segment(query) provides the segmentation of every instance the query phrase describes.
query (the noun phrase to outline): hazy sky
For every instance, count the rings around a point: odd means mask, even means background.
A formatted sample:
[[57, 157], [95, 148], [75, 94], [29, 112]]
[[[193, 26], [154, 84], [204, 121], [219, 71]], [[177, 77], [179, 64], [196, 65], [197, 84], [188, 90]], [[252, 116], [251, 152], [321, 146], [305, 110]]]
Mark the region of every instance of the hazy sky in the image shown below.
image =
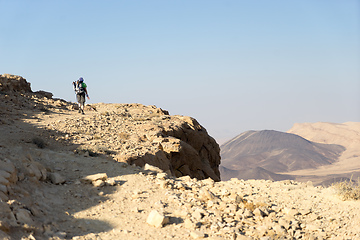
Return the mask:
[[32, 89], [50, 91], [58, 98], [75, 101], [71, 83], [81, 76], [85, 79], [91, 99], [88, 103], [138, 103], [157, 106], [167, 110], [172, 114], [188, 115], [197, 119], [219, 143], [248, 130], [271, 129], [285, 131], [291, 128], [294, 123], [323, 121], [332, 122], [360, 121], [360, 1], [356, 0], [259, 0], [255, 1], [245, 0], [142, 0], [92, 1], [88, 0], [36, 1], [0, 0], [0, 74], [7, 73], [24, 76], [32, 85]]

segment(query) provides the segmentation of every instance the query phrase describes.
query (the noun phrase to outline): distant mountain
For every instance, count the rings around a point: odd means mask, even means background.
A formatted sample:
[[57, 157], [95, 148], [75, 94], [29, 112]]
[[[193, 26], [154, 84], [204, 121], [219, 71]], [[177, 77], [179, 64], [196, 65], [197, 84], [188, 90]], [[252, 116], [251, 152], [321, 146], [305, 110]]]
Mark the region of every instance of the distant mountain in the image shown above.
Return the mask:
[[[270, 175], [276, 173], [282, 172], [282, 173], [296, 170], [316, 168], [320, 166], [327, 165], [334, 163], [345, 148], [339, 145], [331, 144], [323, 144], [312, 142], [304, 138], [294, 134], [281, 132], [272, 130], [265, 130], [261, 131], [248, 131], [239, 135], [221, 146], [221, 153], [222, 161], [221, 165], [223, 168], [222, 180], [228, 176], [238, 174], [240, 179], [246, 177], [250, 174], [246, 171], [257, 171], [253, 177], [268, 174], [268, 177], [263, 179], [271, 179]], [[230, 170], [238, 170], [237, 173], [229, 171]], [[261, 169], [265, 170], [269, 172], [262, 171]]]

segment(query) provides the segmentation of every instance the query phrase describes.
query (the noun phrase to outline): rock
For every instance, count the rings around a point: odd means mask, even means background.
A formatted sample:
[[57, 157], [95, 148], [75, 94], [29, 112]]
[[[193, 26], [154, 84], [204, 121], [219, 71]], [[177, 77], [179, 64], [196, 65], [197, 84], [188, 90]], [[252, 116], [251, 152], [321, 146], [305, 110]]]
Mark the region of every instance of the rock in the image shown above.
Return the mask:
[[244, 214], [243, 212], [243, 217], [246, 218], [250, 218], [254, 216], [253, 212], [248, 209], [245, 209]]
[[277, 233], [275, 234], [282, 235], [286, 233], [286, 230], [281, 226], [277, 224], [274, 226], [273, 225], [273, 230]]
[[184, 224], [185, 228], [193, 230], [196, 229], [196, 224], [191, 221], [191, 220], [187, 218], [187, 219], [184, 220]]
[[162, 173], [164, 171], [158, 167], [153, 166], [147, 163], [146, 163], [144, 167], [145, 172], [146, 171], [150, 171], [158, 173]]
[[0, 200], [2, 201], [6, 201], [10, 198], [6, 195], [8, 194], [3, 193], [5, 192], [0, 191]]
[[200, 188], [199, 195], [199, 200], [203, 201], [205, 202], [210, 200], [212, 201], [216, 199], [215, 195], [210, 191], [206, 189], [202, 188], [201, 190]]
[[0, 176], [0, 184], [5, 185], [9, 185], [9, 181], [5, 178], [6, 177]]
[[190, 236], [194, 239], [200, 239], [205, 238], [205, 233], [201, 231], [194, 231], [190, 233]]
[[0, 201], [0, 220], [5, 222], [11, 225], [12, 226], [17, 226], [16, 219], [8, 204], [7, 204], [4, 202]]
[[65, 178], [58, 173], [49, 173], [49, 176], [48, 176], [50, 180], [53, 184], [61, 184], [65, 182], [66, 180]]
[[169, 218], [160, 213], [156, 210], [152, 210], [148, 216], [147, 220], [145, 221], [150, 225], [158, 228], [161, 227], [162, 227], [169, 222]]
[[8, 171], [0, 170], [0, 178], [3, 178], [8, 180], [10, 177], [11, 176], [10, 173], [6, 172]]
[[263, 211], [258, 208], [256, 208], [253, 212], [254, 215], [259, 217], [263, 217], [267, 216]]
[[238, 204], [242, 202], [243, 200], [239, 195], [235, 193], [231, 193], [230, 196], [231, 201], [232, 201]]
[[34, 222], [32, 218], [31, 219], [31, 214], [28, 210], [24, 209], [18, 209], [16, 213], [15, 212], [15, 216], [17, 220], [20, 224], [27, 224], [32, 225]]
[[115, 179], [114, 178], [110, 178], [105, 181], [106, 185], [111, 186], [115, 186], [117, 184]]
[[283, 212], [288, 215], [290, 216], [294, 216], [300, 214], [298, 210], [294, 208], [287, 208], [287, 207], [283, 209]]
[[168, 175], [167, 173], [163, 172], [161, 173], [159, 173], [155, 176], [159, 179], [160, 179], [164, 180], [167, 179]]
[[16, 92], [21, 92], [23, 93], [28, 92], [32, 92], [31, 90], [30, 83], [27, 82], [23, 77], [9, 74], [2, 74], [4, 75], [0, 75], [0, 91], [9, 92], [11, 91]]
[[8, 190], [6, 185], [0, 184], [0, 191], [4, 193], [5, 194], [7, 194]]
[[108, 178], [106, 173], [100, 173], [96, 174], [83, 177], [81, 180], [83, 182], [87, 183], [91, 183], [98, 180], [106, 181], [107, 179]]
[[33, 161], [30, 162], [25, 165], [29, 177], [34, 177], [38, 180], [46, 180], [47, 176], [47, 171], [45, 167], [41, 164], [37, 162]]
[[52, 99], [53, 95], [51, 92], [48, 92], [42, 90], [34, 92], [35, 95], [39, 97], [45, 97], [49, 99]]
[[197, 219], [195, 220], [200, 221], [203, 217], [204, 216], [203, 211], [202, 209], [197, 208], [192, 214], [192, 218]]
[[17, 171], [13, 163], [9, 160], [5, 159], [4, 161], [0, 160], [0, 169], [9, 173], [10, 175], [11, 176], [7, 179], [11, 182], [14, 183], [16, 183], [18, 179], [17, 178]]
[[105, 181], [101, 180], [103, 179], [99, 179], [92, 182], [92, 183], [94, 187], [101, 187], [105, 185]]

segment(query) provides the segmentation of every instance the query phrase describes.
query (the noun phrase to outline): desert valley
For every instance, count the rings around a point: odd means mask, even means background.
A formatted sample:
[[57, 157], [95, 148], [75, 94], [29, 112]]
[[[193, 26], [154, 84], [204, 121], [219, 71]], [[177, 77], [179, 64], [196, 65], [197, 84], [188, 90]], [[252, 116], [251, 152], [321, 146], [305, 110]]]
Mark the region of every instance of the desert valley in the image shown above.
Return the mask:
[[0, 239], [8, 240], [59, 239], [95, 239], [99, 240], [118, 239], [360, 239], [360, 213], [359, 190], [352, 199], [344, 196], [334, 182], [353, 181], [355, 187], [360, 176], [360, 123], [297, 123], [286, 133], [272, 130], [250, 131], [240, 134], [220, 147], [201, 124], [191, 117], [172, 115], [158, 107], [139, 104], [109, 104], [99, 103], [86, 106], [85, 115], [77, 113], [77, 104], [54, 98], [50, 92], [32, 90], [29, 83], [23, 77], [6, 74], [0, 76]]

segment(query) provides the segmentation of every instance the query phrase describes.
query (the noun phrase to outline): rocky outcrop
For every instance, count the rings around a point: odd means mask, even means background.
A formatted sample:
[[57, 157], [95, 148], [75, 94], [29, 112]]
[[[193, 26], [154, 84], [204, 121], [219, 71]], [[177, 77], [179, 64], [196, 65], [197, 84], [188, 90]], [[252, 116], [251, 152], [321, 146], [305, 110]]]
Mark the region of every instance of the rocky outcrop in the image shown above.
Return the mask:
[[20, 76], [13, 75], [7, 74], [2, 74], [4, 75], [0, 75], [0, 91], [5, 92], [22, 92], [20, 93], [32, 92], [31, 90], [30, 83], [27, 82], [26, 79]]
[[190, 117], [178, 116], [169, 116], [168, 112], [154, 106], [146, 106], [139, 104], [96, 104], [92, 105], [98, 111], [90, 116], [86, 116], [81, 119], [68, 118], [62, 121], [58, 121], [50, 126], [49, 129], [63, 132], [67, 137], [63, 140], [83, 145], [76, 151], [92, 156], [103, 154], [111, 155], [115, 159], [120, 162], [125, 162], [131, 165], [134, 164], [142, 167], [147, 163], [157, 167], [177, 177], [189, 175], [194, 178], [201, 179], [211, 178], [216, 181], [220, 181], [220, 173], [218, 168], [220, 163], [220, 150], [218, 144], [196, 120]]

